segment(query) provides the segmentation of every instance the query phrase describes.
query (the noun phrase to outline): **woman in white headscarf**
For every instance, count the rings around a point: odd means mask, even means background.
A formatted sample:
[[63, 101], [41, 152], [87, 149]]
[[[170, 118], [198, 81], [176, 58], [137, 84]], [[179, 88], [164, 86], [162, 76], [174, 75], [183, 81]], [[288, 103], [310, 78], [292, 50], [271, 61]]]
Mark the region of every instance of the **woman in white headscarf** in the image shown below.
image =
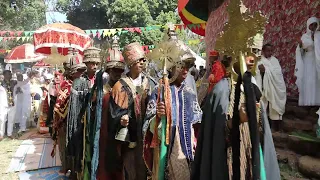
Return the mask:
[[301, 36], [301, 41], [296, 50], [296, 57], [295, 76], [297, 77], [296, 82], [297, 87], [298, 85], [299, 95], [299, 106], [316, 106], [320, 105], [320, 57], [316, 57], [317, 52], [319, 54], [320, 48], [320, 44], [315, 42], [320, 40], [320, 36], [316, 35], [315, 36], [316, 32], [319, 28], [319, 20], [315, 17], [310, 17], [307, 22], [307, 32]]

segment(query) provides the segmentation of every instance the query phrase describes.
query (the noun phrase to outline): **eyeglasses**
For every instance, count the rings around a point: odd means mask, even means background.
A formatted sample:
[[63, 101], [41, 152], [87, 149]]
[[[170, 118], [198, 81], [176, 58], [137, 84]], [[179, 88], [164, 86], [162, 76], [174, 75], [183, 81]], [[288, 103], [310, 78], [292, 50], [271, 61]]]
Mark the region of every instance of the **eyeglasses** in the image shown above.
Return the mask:
[[139, 62], [143, 61], [141, 62], [145, 62], [148, 61], [144, 58], [143, 58], [139, 59]]

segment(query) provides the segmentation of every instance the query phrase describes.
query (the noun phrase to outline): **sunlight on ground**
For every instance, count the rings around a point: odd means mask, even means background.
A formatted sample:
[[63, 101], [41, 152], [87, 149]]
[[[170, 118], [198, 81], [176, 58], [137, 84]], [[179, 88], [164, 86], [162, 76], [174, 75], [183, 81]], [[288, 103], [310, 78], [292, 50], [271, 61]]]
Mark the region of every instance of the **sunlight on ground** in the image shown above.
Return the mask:
[[3, 180], [18, 180], [18, 173], [6, 173], [7, 169], [8, 168], [11, 161], [12, 155], [13, 157], [15, 153], [22, 141], [23, 140], [18, 140], [14, 139], [14, 140], [9, 139], [5, 139], [1, 141], [0, 142], [0, 155], [1, 159], [0, 164], [0, 179]]

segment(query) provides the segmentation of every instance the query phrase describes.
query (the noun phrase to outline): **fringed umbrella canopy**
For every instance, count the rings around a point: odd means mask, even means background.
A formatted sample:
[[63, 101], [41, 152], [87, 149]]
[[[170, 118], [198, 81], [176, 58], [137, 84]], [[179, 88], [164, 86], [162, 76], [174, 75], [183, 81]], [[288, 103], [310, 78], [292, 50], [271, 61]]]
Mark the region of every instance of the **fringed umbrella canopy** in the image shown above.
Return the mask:
[[23, 44], [12, 49], [9, 54], [5, 57], [4, 62], [7, 63], [17, 63], [32, 62], [36, 62], [40, 60], [42, 60], [46, 58], [46, 56], [39, 54], [35, 54], [34, 51], [34, 46], [31, 44]]
[[36, 68], [43, 67], [51, 67], [51, 65], [46, 63], [42, 60], [38, 61], [33, 67], [38, 67]]
[[46, 54], [51, 54], [51, 48], [54, 46], [58, 48], [58, 52], [63, 55], [68, 55], [68, 48], [74, 48], [78, 50], [81, 55], [84, 50], [92, 45], [92, 39], [84, 31], [79, 28], [67, 23], [54, 23], [42, 27], [34, 32], [34, 40], [35, 52]]
[[181, 19], [186, 26], [193, 32], [199, 35], [204, 36], [205, 36], [205, 23], [207, 22], [209, 15], [210, 12], [218, 8], [224, 1], [225, 0], [215, 0], [211, 1], [207, 0], [179, 0], [178, 3], [178, 11]]

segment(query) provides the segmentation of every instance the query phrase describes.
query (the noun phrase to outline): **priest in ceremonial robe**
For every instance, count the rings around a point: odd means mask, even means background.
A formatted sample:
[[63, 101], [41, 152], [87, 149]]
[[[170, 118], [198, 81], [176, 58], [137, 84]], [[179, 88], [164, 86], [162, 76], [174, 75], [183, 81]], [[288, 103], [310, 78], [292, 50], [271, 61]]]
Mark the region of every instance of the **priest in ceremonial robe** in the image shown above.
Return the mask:
[[[60, 172], [65, 174], [71, 167], [70, 163], [70, 159], [67, 159], [66, 152], [66, 140], [67, 116], [69, 108], [69, 102], [72, 84], [73, 80], [79, 78], [86, 69], [85, 65], [80, 61], [76, 61], [75, 57], [71, 57], [68, 63], [70, 66], [64, 70], [68, 73], [64, 74], [67, 75], [65, 80], [62, 81], [60, 89], [58, 93], [56, 103], [54, 107], [54, 111], [53, 128], [52, 127], [53, 135], [53, 139], [56, 141], [54, 145], [58, 144], [60, 157], [62, 165]], [[55, 154], [55, 145], [54, 147], [52, 155], [53, 157]]]
[[109, 103], [112, 88], [115, 84], [121, 77], [124, 71], [125, 67], [124, 59], [122, 55], [116, 38], [115, 37], [112, 47], [109, 51], [109, 56], [106, 63], [105, 67], [105, 71], [109, 74], [106, 84], [103, 85], [102, 114], [101, 125], [100, 129], [99, 150], [99, 163], [97, 173], [97, 180], [123, 180], [124, 178], [123, 166], [121, 158], [121, 143], [115, 140], [114, 136], [110, 135], [110, 131], [112, 127], [110, 124], [111, 120], [108, 119], [110, 118]]
[[[96, 132], [94, 129], [95, 125], [96, 114], [96, 101], [91, 90], [92, 90], [96, 77], [97, 65], [101, 62], [100, 55], [100, 49], [93, 47], [88, 47], [84, 52], [83, 62], [86, 66], [86, 70], [81, 77], [74, 80], [72, 84], [69, 107], [67, 125], [67, 156], [72, 159], [73, 163], [72, 172], [72, 176], [75, 176], [79, 179], [90, 179], [91, 173], [96, 171], [96, 164], [93, 168], [92, 164], [93, 160], [92, 159], [94, 149], [92, 149], [94, 143], [94, 139]], [[82, 57], [77, 51], [74, 55], [76, 59], [80, 60]]]
[[259, 88], [262, 93], [262, 100], [265, 105], [265, 107], [269, 109], [268, 115], [271, 120], [271, 126], [275, 131], [279, 131], [281, 127], [282, 117], [285, 112], [285, 106], [287, 97], [286, 94], [286, 87], [283, 76], [282, 69], [277, 58], [272, 55], [273, 51], [273, 46], [270, 44], [265, 44], [262, 49], [263, 54], [260, 61], [258, 61], [256, 71], [256, 77], [257, 84]]
[[214, 66], [211, 72], [217, 78], [212, 90], [208, 94], [204, 104], [204, 113], [198, 138], [198, 142], [193, 165], [192, 170], [191, 180], [210, 180], [215, 179], [224, 180], [237, 179], [241, 180], [254, 179], [265, 179], [280, 180], [280, 173], [276, 154], [268, 121], [263, 105], [262, 100], [260, 102], [261, 94], [258, 88], [254, 83], [254, 79], [251, 75], [250, 70], [254, 65], [250, 63], [251, 58], [247, 58], [248, 70], [241, 71], [236, 69], [237, 66], [232, 65], [232, 78], [218, 76], [219, 69], [223, 68], [222, 64]]
[[[145, 136], [144, 141], [144, 157], [146, 165], [150, 173], [151, 179], [155, 180], [160, 179], [174, 180], [175, 179], [190, 179], [190, 170], [194, 157], [194, 152], [196, 145], [196, 140], [195, 131], [197, 124], [201, 122], [202, 112], [198, 103], [196, 92], [194, 92], [193, 88], [188, 86], [185, 81], [187, 77], [189, 69], [194, 66], [195, 58], [184, 44], [180, 41], [176, 39], [176, 35], [169, 31], [170, 39], [167, 41], [178, 47], [182, 54], [168, 66], [169, 72], [169, 78], [170, 85], [166, 87], [165, 79], [161, 81], [159, 86], [153, 91], [148, 101], [147, 109], [144, 127], [144, 132]], [[168, 148], [165, 158], [161, 158], [162, 143], [166, 144]], [[162, 118], [167, 118], [167, 123], [163, 124]], [[166, 127], [165, 134], [161, 133], [163, 127]], [[180, 52], [171, 52], [167, 54], [177, 54]], [[168, 93], [163, 92], [165, 88]], [[168, 94], [163, 97], [161, 94]], [[175, 59], [171, 57], [167, 59]], [[160, 142], [164, 140], [167, 142]], [[163, 59], [161, 56], [159, 59]]]
[[111, 136], [115, 136], [118, 141], [123, 142], [121, 153], [121, 159], [124, 164], [125, 178], [129, 180], [138, 180], [147, 178], [146, 172], [147, 173], [142, 156], [143, 144], [142, 129], [146, 106], [146, 99], [150, 92], [150, 79], [143, 74], [144, 64], [146, 60], [143, 48], [137, 41], [124, 47], [123, 54], [126, 64], [130, 71], [126, 74], [113, 86], [109, 103], [112, 122], [112, 128]]

